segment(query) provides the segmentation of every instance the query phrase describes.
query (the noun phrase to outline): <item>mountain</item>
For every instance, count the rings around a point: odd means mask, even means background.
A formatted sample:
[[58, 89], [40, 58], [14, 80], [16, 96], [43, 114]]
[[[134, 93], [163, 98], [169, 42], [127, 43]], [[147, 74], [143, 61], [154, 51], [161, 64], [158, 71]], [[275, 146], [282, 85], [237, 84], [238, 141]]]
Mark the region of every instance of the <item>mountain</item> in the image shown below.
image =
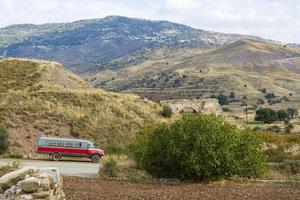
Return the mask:
[[77, 137], [89, 139], [96, 141], [96, 144], [106, 149], [116, 146], [120, 147], [129, 143], [133, 136], [134, 132], [147, 125], [165, 120], [159, 116], [160, 106], [152, 102], [142, 99], [138, 96], [106, 92], [99, 89], [93, 89], [81, 78], [65, 69], [61, 64], [55, 62], [35, 60], [17, 59], [0, 59], [0, 123], [4, 123], [8, 129], [11, 144], [10, 151], [22, 155], [29, 155], [35, 152], [37, 138], [42, 135], [46, 135], [56, 137]]
[[[110, 16], [102, 19], [85, 20], [69, 23], [35, 25], [27, 24], [10, 26], [0, 29], [0, 56], [7, 57], [33, 58], [53, 60], [63, 63], [66, 67], [79, 75], [95, 87], [116, 92], [134, 93], [150, 99], [157, 100], [183, 98], [203, 98], [220, 93], [229, 93], [233, 90], [240, 99], [247, 91], [247, 96], [255, 101], [263, 96], [261, 90], [265, 88], [279, 96], [299, 95], [299, 64], [300, 50], [294, 45], [285, 45], [279, 42], [263, 39], [257, 37], [234, 34], [225, 34], [197, 29], [187, 26], [166, 21], [154, 21], [115, 16]], [[248, 85], [246, 92], [244, 85]]]
[[[117, 16], [110, 16], [102, 19], [84, 20], [70, 23], [35, 25], [30, 24], [16, 25], [10, 26], [0, 29], [0, 56], [5, 57], [15, 57], [54, 60], [62, 63], [74, 71], [81, 74], [92, 71], [98, 71], [107, 65], [111, 60], [131, 54], [144, 49], [151, 49], [155, 47], [168, 47], [172, 46], [181, 47], [198, 47], [207, 48], [224, 45], [241, 37], [240, 35], [218, 33], [195, 29], [187, 26], [166, 21], [154, 21], [139, 19], [135, 19]], [[113, 67], [118, 69], [118, 66]]]
[[[279, 96], [300, 95], [300, 49], [291, 48], [269, 41], [250, 38], [244, 38], [220, 47], [208, 49], [191, 48], [183, 49], [167, 49], [165, 48], [152, 50], [147, 52], [149, 58], [142, 62], [132, 64], [118, 70], [108, 70], [88, 75], [86, 79], [96, 87], [100, 87], [107, 90], [134, 93], [156, 100], [184, 98], [203, 98], [220, 93], [228, 94], [233, 90], [240, 99], [244, 94], [253, 99], [257, 99], [263, 96], [261, 90], [265, 88]], [[121, 63], [129, 59], [126, 58], [113, 61]], [[244, 84], [248, 86], [245, 92]], [[133, 59], [137, 57], [133, 55]]]
[[286, 46], [294, 48], [300, 48], [300, 44], [294, 43], [290, 43], [286, 45]]

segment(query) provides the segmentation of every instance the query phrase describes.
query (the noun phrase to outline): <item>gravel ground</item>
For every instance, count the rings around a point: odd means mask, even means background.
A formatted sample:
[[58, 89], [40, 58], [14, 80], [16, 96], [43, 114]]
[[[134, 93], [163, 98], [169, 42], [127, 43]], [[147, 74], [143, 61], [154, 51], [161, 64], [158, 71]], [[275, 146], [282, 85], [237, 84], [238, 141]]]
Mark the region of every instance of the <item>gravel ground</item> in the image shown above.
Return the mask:
[[228, 184], [224, 186], [220, 185], [212, 185], [197, 183], [175, 183], [171, 184], [151, 183], [137, 183], [125, 181], [111, 180], [101, 180], [96, 178], [64, 177], [64, 188], [67, 200], [97, 200], [110, 199], [108, 200], [120, 199], [124, 200], [129, 199], [137, 200], [142, 199], [148, 200], [165, 199], [187, 199], [224, 200], [228, 199], [233, 200], [247, 199], [264, 200], [300, 200], [300, 187], [292, 186], [281, 186], [261, 184]]

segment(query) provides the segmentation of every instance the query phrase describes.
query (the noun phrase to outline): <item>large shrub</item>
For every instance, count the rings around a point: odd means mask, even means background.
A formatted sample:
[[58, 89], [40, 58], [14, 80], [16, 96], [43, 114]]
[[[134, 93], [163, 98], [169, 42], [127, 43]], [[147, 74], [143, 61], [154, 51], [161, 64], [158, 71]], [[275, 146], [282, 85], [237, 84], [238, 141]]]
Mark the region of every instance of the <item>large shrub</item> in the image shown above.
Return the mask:
[[227, 122], [221, 117], [214, 115], [185, 115], [182, 119], [175, 122], [171, 125], [160, 125], [147, 128], [140, 132], [136, 137], [135, 143], [132, 147], [133, 155], [139, 167], [147, 171], [156, 177], [187, 179], [198, 180], [208, 180], [229, 177], [235, 175], [243, 177], [257, 177], [263, 174], [266, 167], [266, 163], [264, 155], [260, 150], [260, 143], [250, 130], [241, 130], [238, 127]]
[[257, 121], [261, 121], [265, 123], [270, 123], [274, 122], [278, 120], [278, 115], [276, 111], [272, 109], [268, 108], [261, 108], [256, 111], [255, 120]]
[[9, 145], [8, 133], [7, 133], [6, 129], [2, 126], [0, 124], [0, 155], [1, 155], [8, 149]]

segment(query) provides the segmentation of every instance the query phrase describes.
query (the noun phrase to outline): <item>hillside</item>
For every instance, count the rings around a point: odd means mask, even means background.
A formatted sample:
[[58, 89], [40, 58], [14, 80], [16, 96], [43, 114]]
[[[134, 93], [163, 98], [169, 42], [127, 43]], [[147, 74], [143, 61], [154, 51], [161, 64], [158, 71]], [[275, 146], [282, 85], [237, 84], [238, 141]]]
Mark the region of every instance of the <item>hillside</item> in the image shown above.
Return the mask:
[[[124, 68], [117, 70], [108, 70], [97, 73], [92, 73], [86, 76], [88, 81], [92, 83], [94, 86], [113, 91], [132, 92], [155, 100], [185, 98], [202, 98], [221, 93], [229, 94], [233, 90], [240, 99], [244, 94], [253, 99], [259, 98], [263, 96], [261, 90], [265, 88], [279, 96], [288, 96], [293, 93], [297, 98], [300, 94], [300, 78], [299, 73], [300, 67], [299, 63], [300, 53], [299, 49], [285, 47], [281, 45], [271, 42], [249, 38], [244, 38], [232, 43], [217, 48], [209, 49], [189, 48], [177, 50], [164, 48], [160, 49], [152, 50], [150, 54], [157, 60], [151, 58], [140, 63], [134, 63]], [[162, 55], [169, 55], [160, 57], [155, 54]], [[248, 86], [246, 92], [244, 85]]]
[[209, 48], [215, 46], [221, 46], [237, 39], [240, 35], [216, 33], [192, 28], [187, 26], [166, 21], [154, 21], [115, 16], [111, 16], [101, 19], [84, 20], [70, 23], [35, 25], [30, 24], [16, 25], [6, 27], [0, 29], [0, 56], [5, 57], [13, 57], [32, 58], [54, 60], [62, 63], [69, 68], [78, 73], [82, 73], [100, 70], [113, 60], [136, 52], [145, 49], [157, 47], [168, 47], [173, 46], [180, 47], [202, 47]]
[[[49, 24], [36, 25], [28, 24], [10, 26], [0, 29], [0, 56], [7, 57], [16, 57], [46, 59], [61, 62], [68, 68], [82, 77], [94, 87], [117, 92], [134, 93], [150, 99], [157, 100], [191, 98], [205, 98], [222, 92], [228, 94], [233, 90], [239, 99], [246, 94], [254, 102], [263, 96], [261, 92], [263, 87], [281, 97], [293, 94], [295, 98], [299, 93], [299, 77], [300, 49], [293, 45], [284, 45], [279, 42], [264, 40], [256, 37], [233, 34], [216, 33], [166, 21], [154, 21], [116, 16], [110, 16], [102, 19], [83, 20], [71, 23]], [[248, 86], [245, 92], [244, 84]]]
[[0, 59], [0, 122], [4, 123], [8, 128], [11, 144], [11, 152], [24, 155], [34, 154], [37, 138], [42, 135], [54, 136], [77, 137], [95, 140], [96, 144], [107, 149], [116, 145], [121, 146], [130, 142], [134, 132], [148, 124], [157, 122], [163, 120], [158, 115], [160, 108], [157, 104], [144, 100], [134, 95], [130, 95], [111, 93], [96, 89], [91, 88], [87, 83], [77, 76], [70, 72], [64, 69], [62, 65], [58, 63], [47, 61], [12, 59]]

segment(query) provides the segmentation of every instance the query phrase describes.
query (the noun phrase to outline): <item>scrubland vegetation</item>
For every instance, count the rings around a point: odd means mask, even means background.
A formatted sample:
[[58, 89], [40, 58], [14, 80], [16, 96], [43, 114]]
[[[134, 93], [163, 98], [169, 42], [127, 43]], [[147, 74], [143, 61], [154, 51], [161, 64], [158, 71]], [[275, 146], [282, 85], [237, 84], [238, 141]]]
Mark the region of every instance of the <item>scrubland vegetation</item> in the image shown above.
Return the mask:
[[33, 153], [35, 147], [31, 146], [36, 144], [36, 139], [42, 135], [86, 138], [94, 140], [96, 144], [104, 148], [112, 146], [122, 147], [130, 143], [133, 138], [133, 133], [147, 125], [160, 122], [165, 117], [158, 115], [161, 110], [159, 105], [140, 98], [138, 96], [105, 92], [101, 90], [92, 89], [86, 82], [72, 73], [65, 70], [60, 64], [46, 61], [23, 60], [11, 59], [2, 59], [0, 62], [0, 121], [6, 125], [12, 143], [11, 147], [21, 154]]

